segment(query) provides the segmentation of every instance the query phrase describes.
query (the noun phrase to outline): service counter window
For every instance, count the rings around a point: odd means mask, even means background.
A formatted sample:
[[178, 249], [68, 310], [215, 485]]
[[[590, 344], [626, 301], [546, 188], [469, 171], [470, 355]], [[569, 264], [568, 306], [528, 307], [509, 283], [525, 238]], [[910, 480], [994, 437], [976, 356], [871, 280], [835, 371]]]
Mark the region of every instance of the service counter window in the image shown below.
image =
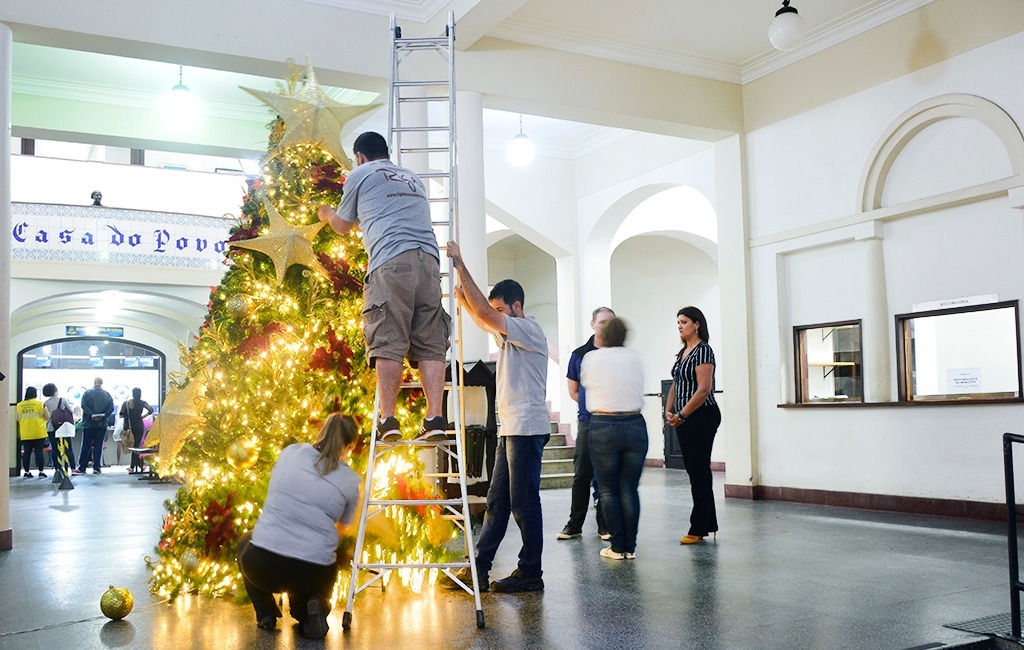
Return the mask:
[[1010, 301], [965, 307], [896, 315], [897, 357], [900, 401], [928, 401], [1012, 399], [1021, 397], [1021, 376], [1018, 301]]
[[863, 381], [861, 339], [861, 322], [857, 320], [794, 327], [796, 358], [796, 366], [799, 370], [797, 385], [797, 403], [850, 402], [863, 402]]

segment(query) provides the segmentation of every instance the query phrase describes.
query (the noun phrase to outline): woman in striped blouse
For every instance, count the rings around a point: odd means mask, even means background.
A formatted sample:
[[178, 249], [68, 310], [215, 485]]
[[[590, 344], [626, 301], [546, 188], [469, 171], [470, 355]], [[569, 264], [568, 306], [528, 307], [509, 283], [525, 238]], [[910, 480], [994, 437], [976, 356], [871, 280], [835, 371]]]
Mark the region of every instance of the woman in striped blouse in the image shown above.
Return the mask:
[[690, 479], [693, 504], [688, 533], [680, 540], [680, 544], [695, 544], [701, 542], [707, 535], [717, 533], [718, 526], [712, 486], [710, 459], [714, 438], [721, 421], [721, 414], [714, 397], [715, 356], [708, 342], [709, 336], [706, 319], [697, 307], [687, 306], [677, 312], [677, 326], [683, 345], [672, 368], [673, 381], [666, 407], [666, 422], [675, 429], [681, 448], [686, 470]]

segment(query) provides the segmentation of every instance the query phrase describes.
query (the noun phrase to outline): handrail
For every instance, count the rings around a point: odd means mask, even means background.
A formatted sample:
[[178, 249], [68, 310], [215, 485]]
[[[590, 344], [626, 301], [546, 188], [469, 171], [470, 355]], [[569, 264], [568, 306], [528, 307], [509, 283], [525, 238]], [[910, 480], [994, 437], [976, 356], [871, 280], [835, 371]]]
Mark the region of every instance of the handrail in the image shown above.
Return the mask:
[[1020, 595], [1024, 585], [1020, 579], [1018, 561], [1018, 516], [1024, 513], [1018, 511], [1016, 505], [1012, 443], [1024, 443], [1024, 436], [1011, 433], [1003, 433], [1004, 469], [1008, 528], [1007, 535], [1010, 588], [1011, 618], [1011, 634], [1017, 641], [1021, 641], [1021, 628]]

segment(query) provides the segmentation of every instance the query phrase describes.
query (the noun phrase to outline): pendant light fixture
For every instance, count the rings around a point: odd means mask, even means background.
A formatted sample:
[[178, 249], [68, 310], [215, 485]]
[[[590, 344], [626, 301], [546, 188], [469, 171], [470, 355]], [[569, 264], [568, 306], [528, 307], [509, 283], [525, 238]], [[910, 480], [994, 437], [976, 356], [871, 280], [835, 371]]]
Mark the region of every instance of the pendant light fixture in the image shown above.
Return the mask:
[[535, 153], [535, 146], [523, 132], [523, 117], [521, 113], [519, 116], [519, 132], [509, 144], [506, 152], [509, 160], [513, 165], [520, 166], [524, 166], [528, 164], [533, 160]]
[[190, 127], [198, 115], [198, 103], [188, 87], [183, 82], [183, 66], [179, 66], [179, 76], [178, 83], [172, 87], [170, 92], [166, 98], [164, 105], [165, 118], [172, 124], [178, 127]]
[[796, 8], [790, 6], [790, 0], [783, 0], [783, 6], [776, 12], [775, 16], [768, 29], [769, 40], [774, 47], [781, 51], [789, 51], [798, 47], [803, 41], [806, 31], [804, 20], [800, 17]]

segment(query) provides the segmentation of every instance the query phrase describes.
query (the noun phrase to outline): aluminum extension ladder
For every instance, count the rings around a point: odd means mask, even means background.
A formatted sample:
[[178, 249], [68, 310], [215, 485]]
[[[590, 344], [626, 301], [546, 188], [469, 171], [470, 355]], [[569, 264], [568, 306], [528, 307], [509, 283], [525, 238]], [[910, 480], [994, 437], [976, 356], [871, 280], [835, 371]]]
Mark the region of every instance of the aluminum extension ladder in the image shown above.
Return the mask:
[[[474, 546], [466, 483], [463, 363], [461, 311], [454, 295], [454, 266], [444, 253], [447, 240], [458, 241], [456, 124], [454, 47], [455, 31], [454, 12], [449, 12], [445, 36], [429, 38], [404, 38], [392, 12], [390, 20], [391, 53], [389, 91], [388, 140], [393, 162], [415, 172], [424, 181], [431, 207], [431, 219], [442, 253], [441, 283], [445, 306], [453, 321], [450, 351], [452, 381], [444, 386], [450, 392], [454, 427], [454, 439], [434, 442], [411, 440], [385, 443], [376, 438], [376, 422], [379, 418], [379, 393], [375, 398], [373, 423], [361, 514], [352, 564], [351, 580], [342, 629], [350, 629], [355, 596], [394, 569], [437, 569], [474, 595], [477, 627], [485, 626], [481, 603], [479, 579], [474, 560]], [[367, 520], [382, 515], [390, 508], [412, 508], [427, 505], [440, 505], [446, 519], [453, 521], [463, 533], [466, 550], [462, 560], [442, 563], [398, 563], [364, 562], [362, 556]], [[423, 474], [440, 481], [458, 478], [461, 496], [454, 499], [389, 500], [372, 498], [373, 473], [378, 462], [395, 448], [407, 446], [436, 450], [438, 458], [446, 458], [448, 468], [458, 467], [457, 472]], [[437, 67], [438, 60], [422, 61], [431, 55], [440, 56], [447, 69], [446, 77], [430, 71]], [[456, 579], [454, 571], [467, 568], [472, 578], [472, 585]], [[415, 68], [403, 77], [401, 64], [407, 59], [417, 59]], [[419, 387], [418, 383], [403, 383], [402, 388]], [[369, 574], [365, 580], [359, 579], [362, 573]]]

